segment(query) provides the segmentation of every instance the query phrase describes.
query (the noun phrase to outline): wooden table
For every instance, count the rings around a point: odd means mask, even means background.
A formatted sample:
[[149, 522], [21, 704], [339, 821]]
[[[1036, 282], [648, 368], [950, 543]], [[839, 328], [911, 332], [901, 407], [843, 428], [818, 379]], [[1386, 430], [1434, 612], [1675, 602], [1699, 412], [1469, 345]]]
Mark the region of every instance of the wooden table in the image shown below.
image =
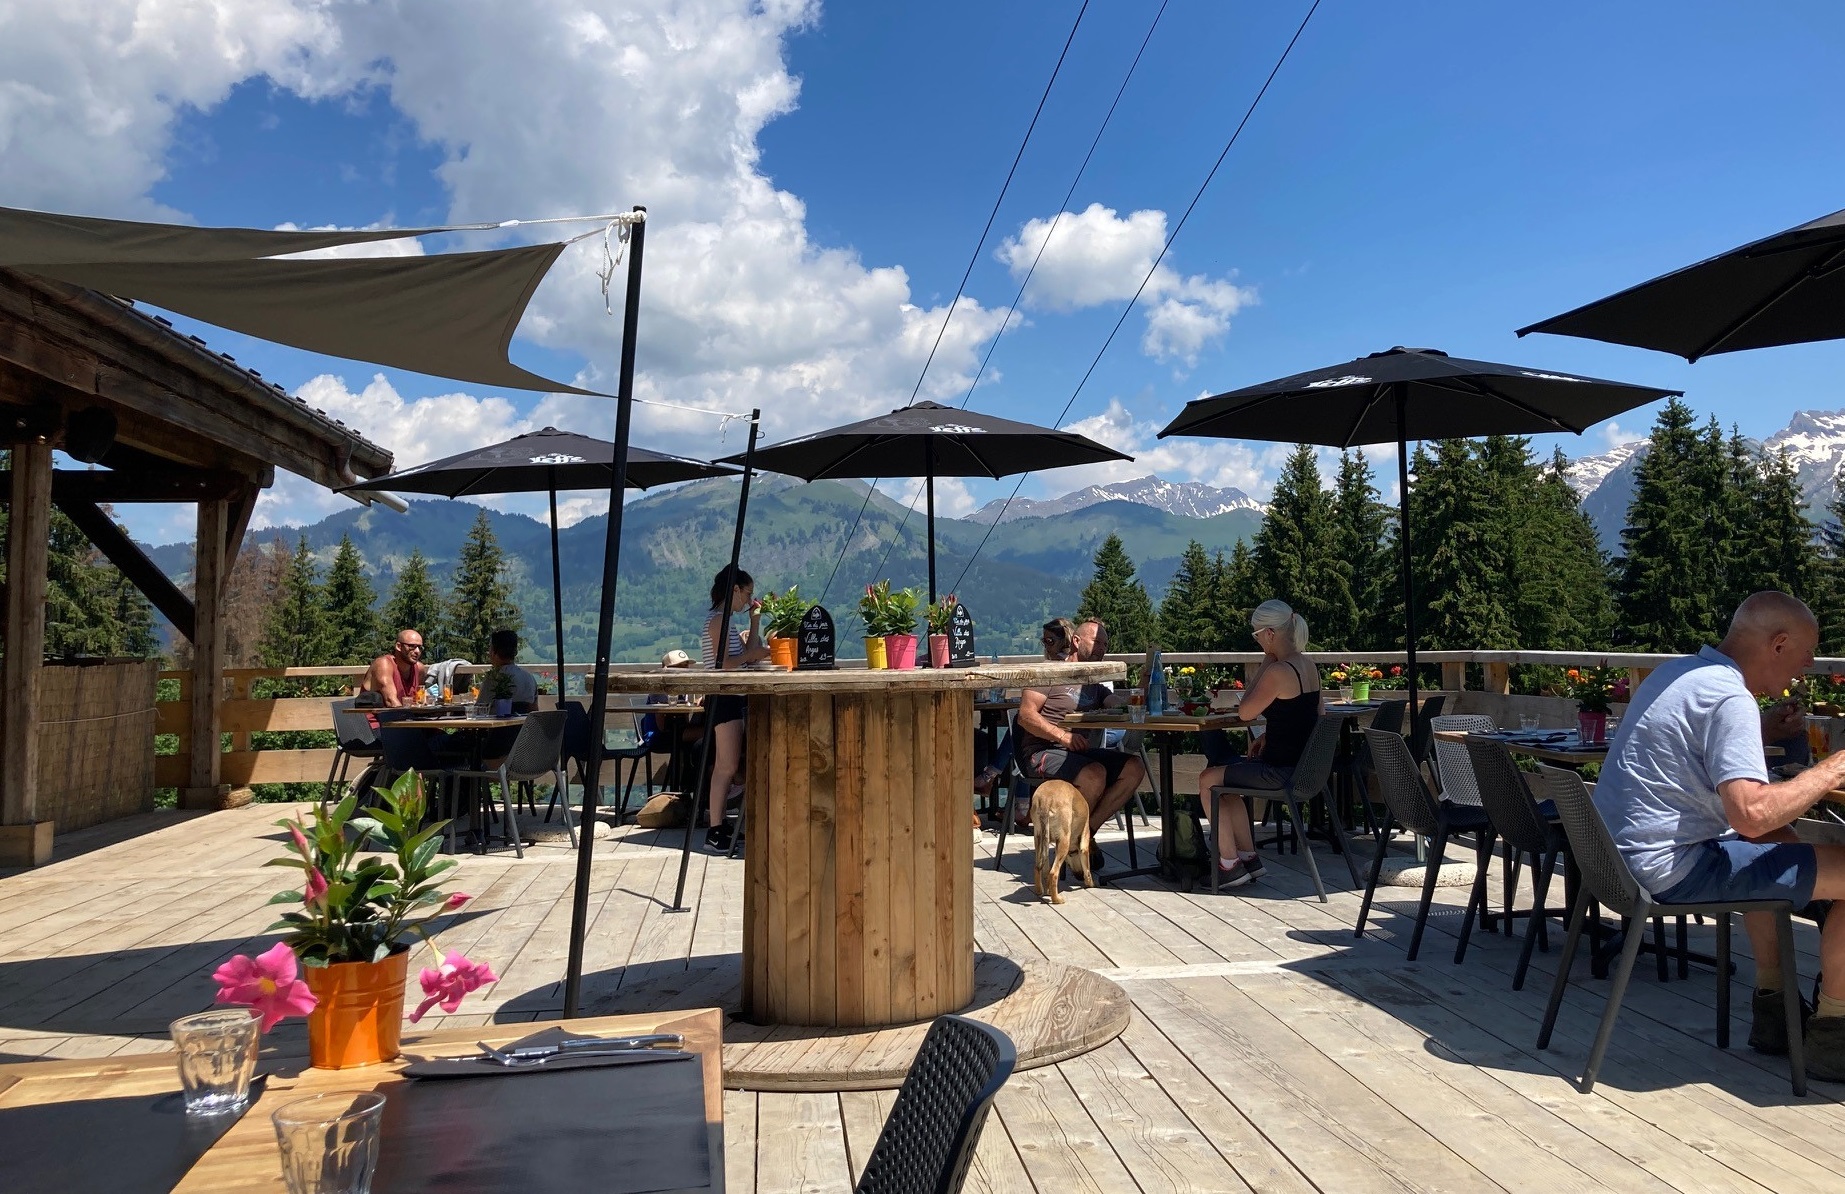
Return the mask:
[[[551, 1025], [586, 1035], [676, 1032], [685, 1036], [685, 1048], [702, 1056], [705, 1114], [711, 1149], [712, 1190], [723, 1190], [722, 1012], [714, 1009], [600, 1017], [443, 1030], [405, 1037], [405, 1057], [384, 1065], [345, 1070], [312, 1070], [301, 1057], [262, 1057], [257, 1072], [268, 1075], [261, 1095], [236, 1124], [207, 1151], [175, 1189], [179, 1192], [285, 1191], [271, 1112], [293, 1098], [323, 1091], [377, 1089], [389, 1098], [391, 1088], [403, 1082], [397, 1072], [412, 1058], [477, 1055], [476, 1041], [502, 1046]], [[180, 1090], [173, 1052], [0, 1065], [0, 1108], [112, 1098], [156, 1097]], [[621, 1130], [595, 1120], [595, 1109], [559, 1108], [559, 1115], [582, 1115], [585, 1130]], [[622, 1069], [605, 1070], [618, 1082]], [[531, 1189], [522, 1194], [549, 1194]]]
[[610, 675], [613, 692], [737, 694], [748, 699], [745, 816], [749, 831], [745, 865], [742, 996], [744, 1016], [754, 1022], [859, 1027], [908, 1023], [959, 1010], [973, 1000], [973, 847], [969, 824], [973, 776], [974, 694], [983, 689], [1070, 684], [1122, 678], [1122, 663], [1047, 663], [949, 669], [764, 672], [663, 669]]
[[[1142, 875], [1157, 875], [1170, 879], [1178, 878], [1168, 861], [1172, 856], [1175, 825], [1172, 800], [1174, 781], [1173, 755], [1177, 739], [1181, 734], [1244, 726], [1234, 711], [1216, 712], [1199, 715], [1167, 713], [1146, 716], [1136, 723], [1123, 709], [1081, 711], [1065, 716], [1064, 725], [1105, 729], [1117, 728], [1154, 735], [1160, 759], [1160, 773], [1156, 791], [1161, 813], [1161, 846], [1156, 862], [1147, 866], [1135, 866], [1097, 876], [1098, 881], [1111, 881]], [[1183, 880], [1184, 889], [1190, 891], [1192, 880]]]

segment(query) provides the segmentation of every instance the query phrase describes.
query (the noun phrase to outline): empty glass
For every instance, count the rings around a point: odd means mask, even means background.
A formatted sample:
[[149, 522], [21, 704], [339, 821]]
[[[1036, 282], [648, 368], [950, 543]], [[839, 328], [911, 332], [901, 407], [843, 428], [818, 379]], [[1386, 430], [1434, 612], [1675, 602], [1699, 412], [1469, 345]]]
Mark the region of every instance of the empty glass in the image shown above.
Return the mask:
[[173, 1021], [169, 1029], [178, 1052], [178, 1070], [188, 1114], [214, 1115], [238, 1112], [247, 1106], [258, 1053], [260, 1020], [244, 1007], [204, 1012]]
[[280, 1148], [283, 1174], [290, 1194], [369, 1194], [378, 1156], [384, 1095], [368, 1091], [341, 1091], [314, 1095], [284, 1104], [272, 1116]]
[[1522, 730], [1530, 731], [1539, 728], [1539, 719], [1537, 715], [1531, 714], [1521, 714], [1519, 717], [1519, 725]]

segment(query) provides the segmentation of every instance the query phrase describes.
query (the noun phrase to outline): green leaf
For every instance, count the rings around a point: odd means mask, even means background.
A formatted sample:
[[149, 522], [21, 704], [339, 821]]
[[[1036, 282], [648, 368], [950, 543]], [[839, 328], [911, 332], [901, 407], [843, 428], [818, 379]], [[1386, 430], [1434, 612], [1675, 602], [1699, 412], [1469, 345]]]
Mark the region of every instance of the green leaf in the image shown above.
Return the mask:
[[265, 861], [262, 865], [268, 867], [290, 867], [303, 870], [307, 869], [308, 863], [299, 858], [289, 857], [280, 857]]
[[267, 903], [271, 905], [292, 903], [297, 904], [304, 902], [304, 894], [298, 891], [289, 890], [275, 893]]

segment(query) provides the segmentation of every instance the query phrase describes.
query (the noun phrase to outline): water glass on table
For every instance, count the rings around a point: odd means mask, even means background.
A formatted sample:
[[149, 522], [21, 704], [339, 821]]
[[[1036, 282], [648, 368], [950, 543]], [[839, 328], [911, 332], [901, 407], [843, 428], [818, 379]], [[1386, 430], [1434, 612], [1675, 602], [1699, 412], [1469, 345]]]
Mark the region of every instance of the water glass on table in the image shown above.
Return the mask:
[[243, 1007], [199, 1013], [173, 1021], [169, 1030], [178, 1052], [178, 1069], [187, 1114], [215, 1115], [239, 1112], [250, 1102], [250, 1087], [257, 1061], [260, 1020]]
[[272, 1116], [281, 1155], [282, 1170], [290, 1194], [369, 1194], [378, 1156], [384, 1095], [369, 1091], [343, 1091], [314, 1095], [282, 1105]]
[[1127, 697], [1127, 705], [1130, 722], [1136, 724], [1144, 723], [1146, 716], [1146, 698], [1144, 690], [1136, 688], [1128, 690]]
[[1539, 728], [1539, 719], [1538, 715], [1526, 713], [1519, 716], [1519, 728], [1524, 731], [1531, 731]]

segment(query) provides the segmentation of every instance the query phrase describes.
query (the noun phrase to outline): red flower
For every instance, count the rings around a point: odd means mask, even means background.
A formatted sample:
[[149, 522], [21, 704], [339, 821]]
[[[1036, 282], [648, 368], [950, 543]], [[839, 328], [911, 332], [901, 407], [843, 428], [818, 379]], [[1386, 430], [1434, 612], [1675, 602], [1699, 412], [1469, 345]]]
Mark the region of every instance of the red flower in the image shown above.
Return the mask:
[[1390, 670], [1390, 675], [1393, 677], [1401, 676], [1403, 668], [1399, 665], [1393, 665]]

